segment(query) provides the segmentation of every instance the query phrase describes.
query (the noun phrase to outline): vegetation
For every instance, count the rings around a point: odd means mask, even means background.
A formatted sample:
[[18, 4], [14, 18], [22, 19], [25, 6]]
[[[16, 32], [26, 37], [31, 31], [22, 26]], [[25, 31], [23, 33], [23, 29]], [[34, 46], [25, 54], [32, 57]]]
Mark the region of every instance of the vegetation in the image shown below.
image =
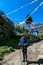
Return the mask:
[[2, 35], [7, 38], [11, 36], [11, 33], [14, 28], [14, 25], [12, 21], [9, 20], [11, 19], [8, 19], [4, 13], [0, 11], [0, 35]]
[[[32, 19], [30, 15], [28, 14], [26, 18], [25, 24], [26, 23], [28, 25], [29, 29], [29, 34], [30, 32], [30, 24], [32, 23]], [[30, 38], [31, 40], [31, 35]]]
[[[21, 35], [23, 32], [26, 36], [27, 34], [28, 40], [29, 45], [32, 41], [33, 44], [33, 39], [35, 43], [36, 41], [36, 36], [32, 35], [31, 34], [29, 30], [24, 28], [25, 27], [21, 27], [18, 25], [13, 24], [12, 21], [9, 20], [9, 17], [8, 19], [4, 13], [0, 11], [0, 55], [2, 55], [9, 52], [14, 51], [14, 49], [19, 49], [18, 45], [19, 41], [20, 37], [21, 39]], [[26, 23], [29, 27], [30, 29], [30, 25], [32, 21], [32, 19], [30, 15], [27, 15], [26, 22], [25, 20]], [[30, 41], [30, 35], [32, 39]]]
[[42, 27], [41, 25], [40, 30], [38, 34], [41, 39], [43, 39], [43, 25]]
[[0, 49], [0, 56], [2, 56], [6, 54], [7, 53], [12, 51], [12, 48], [7, 46], [1, 46]]
[[14, 51], [14, 49], [20, 48], [18, 46], [18, 40], [17, 39], [13, 39], [11, 38], [7, 39], [2, 37], [1, 39], [0, 37], [0, 55], [4, 55], [6, 53]]
[[30, 29], [30, 24], [32, 23], [32, 19], [30, 15], [28, 14], [26, 18], [25, 24], [26, 23], [29, 27], [29, 31]]

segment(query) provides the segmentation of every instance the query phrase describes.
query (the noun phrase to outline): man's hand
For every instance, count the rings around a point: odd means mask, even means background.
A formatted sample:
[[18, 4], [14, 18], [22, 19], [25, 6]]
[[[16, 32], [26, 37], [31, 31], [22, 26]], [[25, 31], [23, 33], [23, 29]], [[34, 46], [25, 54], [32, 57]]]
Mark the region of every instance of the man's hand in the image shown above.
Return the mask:
[[22, 45], [20, 44], [19, 42], [18, 46]]
[[25, 43], [24, 46], [25, 46], [29, 43]]

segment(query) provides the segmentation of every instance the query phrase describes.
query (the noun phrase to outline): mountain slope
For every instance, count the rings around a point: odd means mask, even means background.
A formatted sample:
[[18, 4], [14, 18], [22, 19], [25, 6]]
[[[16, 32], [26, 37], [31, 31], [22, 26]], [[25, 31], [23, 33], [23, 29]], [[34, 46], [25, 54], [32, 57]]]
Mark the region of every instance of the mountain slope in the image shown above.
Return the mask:
[[[40, 29], [40, 28], [43, 24], [43, 23], [36, 22], [32, 22], [30, 26], [30, 30], [33, 29], [37, 29], [35, 28], [39, 29]], [[28, 28], [28, 27], [25, 22], [21, 22], [23, 23], [19, 23], [19, 25], [25, 27], [27, 30]]]

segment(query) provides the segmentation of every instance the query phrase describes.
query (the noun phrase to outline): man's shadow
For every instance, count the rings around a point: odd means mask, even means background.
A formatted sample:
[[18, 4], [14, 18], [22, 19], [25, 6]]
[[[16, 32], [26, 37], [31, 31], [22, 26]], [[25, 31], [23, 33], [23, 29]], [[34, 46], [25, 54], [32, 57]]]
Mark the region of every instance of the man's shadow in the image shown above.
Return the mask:
[[43, 64], [43, 59], [39, 59], [38, 61], [27, 61], [27, 65], [32, 64], [39, 64], [37, 65]]

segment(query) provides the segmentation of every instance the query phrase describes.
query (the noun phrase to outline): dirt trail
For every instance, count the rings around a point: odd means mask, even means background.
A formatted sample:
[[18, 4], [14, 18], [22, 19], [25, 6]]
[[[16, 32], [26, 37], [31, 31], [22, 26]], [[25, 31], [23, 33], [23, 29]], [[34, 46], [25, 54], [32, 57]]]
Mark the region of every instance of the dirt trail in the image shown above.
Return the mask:
[[[43, 63], [43, 41], [39, 41], [41, 42], [36, 43], [31, 46], [28, 47], [27, 52], [28, 50], [27, 56], [28, 54], [28, 59], [27, 57], [28, 61], [26, 65], [43, 65], [42, 61]], [[22, 62], [22, 55], [21, 50], [16, 50], [16, 51], [10, 54], [5, 56], [2, 64], [0, 64], [1, 65], [23, 65]]]

